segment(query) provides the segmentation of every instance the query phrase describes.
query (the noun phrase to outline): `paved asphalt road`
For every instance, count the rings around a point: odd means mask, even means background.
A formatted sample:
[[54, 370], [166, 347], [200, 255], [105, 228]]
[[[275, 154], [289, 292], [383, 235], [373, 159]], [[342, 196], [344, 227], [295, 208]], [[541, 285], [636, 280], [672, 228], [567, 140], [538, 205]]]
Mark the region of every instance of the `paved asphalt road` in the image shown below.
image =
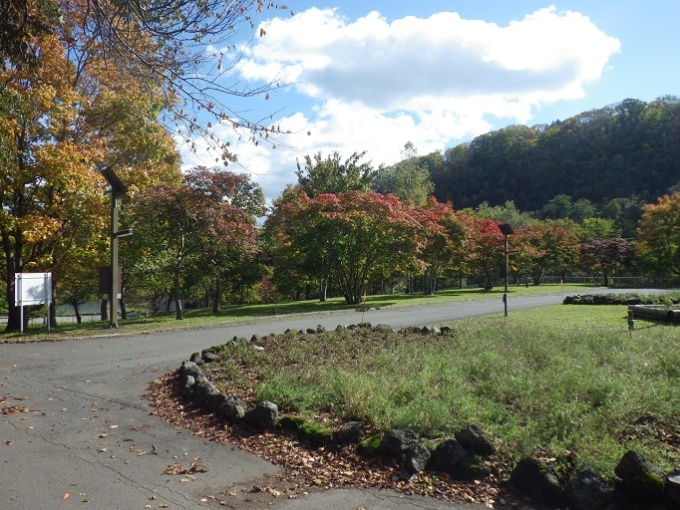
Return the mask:
[[[397, 327], [440, 323], [465, 317], [502, 312], [502, 301], [489, 300], [376, 310], [365, 312], [336, 312], [273, 318], [263, 321], [220, 328], [145, 335], [106, 337], [54, 343], [14, 344], [0, 345], [0, 454], [0, 508], [13, 510], [70, 509], [125, 509], [164, 508], [177, 509], [225, 508], [209, 497], [235, 486], [247, 486], [266, 475], [276, 473], [279, 468], [236, 448], [214, 444], [172, 427], [149, 415], [150, 408], [143, 395], [149, 382], [175, 368], [193, 352], [221, 343], [235, 335], [246, 337], [322, 325], [328, 329], [364, 321]], [[355, 510], [362, 507], [368, 510], [442, 510], [482, 508], [471, 505], [446, 504], [422, 498], [406, 498], [390, 491], [339, 491], [313, 494], [298, 500], [275, 500], [270, 508], [284, 510], [329, 509]], [[174, 461], [186, 466], [199, 456], [208, 468], [208, 472], [196, 474], [193, 481], [180, 481], [186, 477], [165, 475], [163, 471]], [[563, 296], [557, 295], [511, 298], [509, 310], [559, 303]]]

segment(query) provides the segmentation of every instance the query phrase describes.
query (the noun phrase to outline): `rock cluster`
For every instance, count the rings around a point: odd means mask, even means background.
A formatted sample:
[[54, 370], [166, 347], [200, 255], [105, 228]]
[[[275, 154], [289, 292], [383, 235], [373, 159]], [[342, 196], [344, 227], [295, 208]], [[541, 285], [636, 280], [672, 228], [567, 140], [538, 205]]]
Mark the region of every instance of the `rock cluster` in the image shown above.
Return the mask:
[[640, 452], [629, 451], [621, 459], [615, 468], [615, 474], [619, 478], [614, 487], [609, 487], [591, 468], [585, 468], [567, 480], [560, 480], [547, 464], [535, 458], [524, 458], [517, 465], [511, 475], [511, 482], [518, 490], [535, 501], [556, 508], [573, 508], [577, 510], [602, 510], [608, 508], [614, 508], [641, 509], [652, 508], [669, 510], [679, 508], [680, 502], [680, 472], [665, 475], [662, 470], [648, 462]]
[[454, 433], [455, 438], [446, 439], [438, 443], [418, 436], [415, 432], [409, 429], [391, 429], [380, 436], [379, 446], [370, 450], [371, 438], [360, 444], [361, 450], [374, 454], [380, 454], [391, 458], [399, 462], [406, 472], [410, 474], [426, 471], [445, 473], [458, 480], [478, 480], [490, 475], [490, 469], [485, 465], [485, 460], [495, 453], [495, 447], [476, 425], [471, 425]]
[[621, 294], [615, 294], [591, 294], [566, 296], [563, 301], [563, 304], [568, 305], [627, 305], [650, 304], [654, 304], [649, 301], [642, 302], [644, 301], [638, 296], [628, 296]]
[[183, 393], [184, 397], [232, 422], [245, 421], [257, 428], [266, 429], [273, 429], [278, 423], [278, 408], [276, 404], [266, 401], [258, 402], [253, 408], [249, 409], [246, 403], [236, 396], [228, 396], [218, 390], [207, 378], [198, 364], [194, 361], [186, 361], [181, 364], [180, 374], [183, 379]]

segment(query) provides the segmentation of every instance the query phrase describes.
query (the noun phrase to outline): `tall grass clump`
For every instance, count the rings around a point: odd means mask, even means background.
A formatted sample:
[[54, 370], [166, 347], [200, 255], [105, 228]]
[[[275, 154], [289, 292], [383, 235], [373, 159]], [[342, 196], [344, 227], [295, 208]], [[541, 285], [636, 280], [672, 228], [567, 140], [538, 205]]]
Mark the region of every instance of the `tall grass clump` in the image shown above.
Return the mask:
[[613, 477], [613, 468], [628, 448], [641, 449], [649, 459], [663, 467], [672, 468], [680, 463], [678, 447], [680, 407], [680, 349], [676, 327], [639, 323], [640, 330], [628, 332], [625, 307], [558, 307], [515, 313], [507, 318], [486, 318], [454, 322], [450, 334], [430, 335], [366, 328], [313, 335], [290, 334], [267, 337], [260, 353], [242, 345], [227, 354], [232, 364], [247, 369], [248, 376], [223, 382], [227, 385], [246, 385], [261, 398], [275, 401], [287, 411], [305, 414], [332, 412], [342, 419], [364, 419], [378, 430], [405, 426], [431, 437], [443, 437], [472, 422], [497, 439], [504, 456], [512, 458], [539, 452], [555, 457], [559, 462], [592, 466], [606, 476]]

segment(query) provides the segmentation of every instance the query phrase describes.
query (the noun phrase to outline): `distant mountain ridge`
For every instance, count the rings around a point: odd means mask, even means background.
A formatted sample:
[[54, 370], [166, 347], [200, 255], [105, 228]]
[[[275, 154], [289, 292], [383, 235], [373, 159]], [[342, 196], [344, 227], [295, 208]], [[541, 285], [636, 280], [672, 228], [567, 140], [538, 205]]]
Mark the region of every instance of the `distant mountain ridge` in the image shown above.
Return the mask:
[[635, 197], [646, 202], [654, 202], [672, 187], [680, 183], [680, 99], [675, 96], [664, 96], [650, 102], [630, 99], [547, 125], [524, 126], [514, 125], [476, 137], [470, 142], [453, 147], [438, 156], [432, 154], [418, 159], [429, 171], [435, 186], [434, 194], [439, 201], [452, 201], [457, 209], [476, 206], [483, 202], [498, 206], [510, 200], [522, 211], [537, 211], [556, 195], [570, 195], [574, 200], [585, 198], [603, 207], [610, 199]]

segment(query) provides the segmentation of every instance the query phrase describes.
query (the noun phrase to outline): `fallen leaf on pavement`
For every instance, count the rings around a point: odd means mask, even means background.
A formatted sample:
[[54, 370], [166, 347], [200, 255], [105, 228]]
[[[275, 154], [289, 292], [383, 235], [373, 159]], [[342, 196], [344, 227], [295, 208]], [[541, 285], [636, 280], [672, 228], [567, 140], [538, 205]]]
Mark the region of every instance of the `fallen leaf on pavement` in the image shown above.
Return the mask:
[[162, 473], [170, 475], [191, 474], [198, 473], [207, 472], [208, 470], [207, 466], [202, 462], [200, 458], [195, 458], [192, 462], [190, 467], [184, 467], [178, 461], [172, 464]]

